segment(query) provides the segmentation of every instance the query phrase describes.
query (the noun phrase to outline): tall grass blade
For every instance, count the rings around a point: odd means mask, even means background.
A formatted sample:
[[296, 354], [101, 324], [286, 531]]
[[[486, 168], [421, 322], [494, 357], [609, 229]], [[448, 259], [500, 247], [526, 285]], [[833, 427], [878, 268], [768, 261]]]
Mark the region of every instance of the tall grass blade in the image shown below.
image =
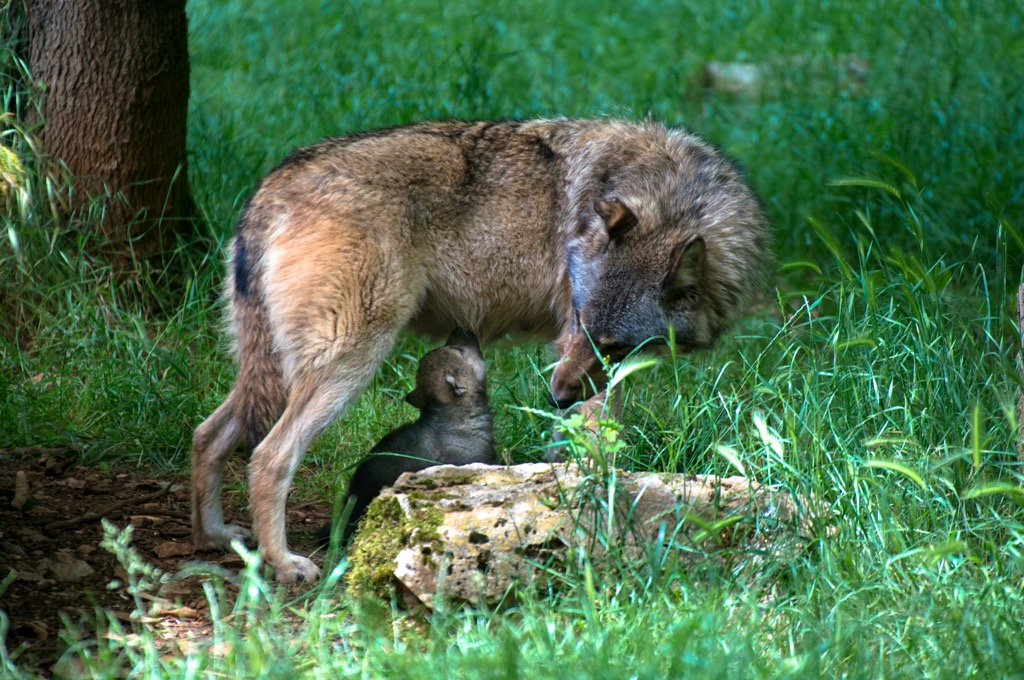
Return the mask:
[[864, 463], [863, 467], [878, 469], [884, 469], [899, 473], [914, 483], [923, 491], [928, 492], [928, 486], [922, 476], [912, 468], [904, 464], [892, 461], [880, 460], [872, 460]]

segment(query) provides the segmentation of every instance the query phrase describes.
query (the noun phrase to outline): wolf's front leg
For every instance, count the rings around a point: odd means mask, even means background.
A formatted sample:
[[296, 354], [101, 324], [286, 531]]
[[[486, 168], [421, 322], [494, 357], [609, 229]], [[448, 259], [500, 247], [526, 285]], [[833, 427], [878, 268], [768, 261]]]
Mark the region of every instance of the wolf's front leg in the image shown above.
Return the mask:
[[[578, 402], [566, 409], [560, 410], [559, 414], [565, 418], [578, 413], [583, 416], [583, 428], [593, 434], [597, 433], [599, 420], [610, 418], [621, 422], [622, 414], [622, 384], [617, 384], [612, 390], [610, 400], [606, 389], [600, 391], [584, 401]], [[552, 441], [544, 455], [544, 461], [553, 463], [566, 460], [567, 455], [564, 434], [556, 427], [552, 433]]]

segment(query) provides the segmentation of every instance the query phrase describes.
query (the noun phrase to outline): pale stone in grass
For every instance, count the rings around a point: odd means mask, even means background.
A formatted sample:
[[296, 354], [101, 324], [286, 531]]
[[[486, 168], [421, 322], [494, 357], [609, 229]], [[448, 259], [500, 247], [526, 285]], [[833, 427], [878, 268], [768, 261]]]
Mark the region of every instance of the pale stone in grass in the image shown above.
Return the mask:
[[11, 502], [11, 506], [18, 511], [23, 510], [30, 497], [29, 488], [25, 472], [18, 470], [15, 476], [15, 491], [14, 496]]
[[48, 570], [57, 582], [75, 582], [80, 581], [94, 574], [95, 570], [87, 563], [73, 557], [69, 552], [57, 552], [55, 561], [45, 560], [40, 561], [38, 568], [40, 572]]
[[194, 549], [191, 543], [185, 542], [168, 541], [160, 544], [154, 547], [153, 551], [156, 556], [162, 559], [173, 557], [186, 556], [193, 554]]
[[[671, 548], [677, 561], [695, 568], [732, 570], [757, 566], [766, 556], [797, 553], [813, 529], [807, 504], [781, 488], [760, 485], [745, 478], [615, 471], [614, 477], [596, 475], [575, 465], [540, 463], [505, 467], [483, 465], [437, 466], [415, 473], [407, 473], [375, 500], [356, 534], [350, 552], [349, 586], [357, 591], [385, 592], [390, 584], [407, 600], [417, 600], [429, 606], [439, 592], [454, 600], [498, 602], [513, 584], [544, 585], [548, 566], [555, 572], [575, 554], [586, 553], [597, 567], [610, 562], [608, 548], [613, 547], [617, 561], [642, 559], [652, 544]], [[608, 507], [616, 508], [609, 527]]]

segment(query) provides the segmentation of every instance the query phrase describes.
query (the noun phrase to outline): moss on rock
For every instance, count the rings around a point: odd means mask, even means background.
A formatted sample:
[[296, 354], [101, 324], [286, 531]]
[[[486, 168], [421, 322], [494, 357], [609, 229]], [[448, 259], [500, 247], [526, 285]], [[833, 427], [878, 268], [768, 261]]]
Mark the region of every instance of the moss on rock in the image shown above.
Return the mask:
[[397, 498], [391, 495], [383, 495], [371, 502], [364, 517], [360, 523], [348, 551], [349, 567], [346, 578], [346, 585], [353, 594], [364, 595], [370, 594], [386, 598], [392, 585], [396, 556], [414, 541], [421, 545], [425, 543], [440, 545], [438, 530], [444, 519], [443, 513], [435, 507], [413, 509], [409, 515], [405, 514]]

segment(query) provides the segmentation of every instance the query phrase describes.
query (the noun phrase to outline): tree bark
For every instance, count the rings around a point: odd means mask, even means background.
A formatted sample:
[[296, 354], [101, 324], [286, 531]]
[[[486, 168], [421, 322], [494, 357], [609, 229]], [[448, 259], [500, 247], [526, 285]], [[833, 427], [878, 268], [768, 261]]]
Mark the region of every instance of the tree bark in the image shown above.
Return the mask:
[[74, 211], [98, 198], [105, 206], [97, 228], [105, 247], [149, 257], [174, 244], [175, 236], [190, 232], [193, 206], [187, 184], [186, 129], [189, 81], [185, 0], [33, 0], [30, 5], [30, 67], [35, 82], [42, 84], [44, 127], [40, 138], [47, 153], [67, 166], [73, 178], [66, 207]]
[[[1022, 377], [1024, 377], [1024, 283], [1022, 283], [1018, 289], [1017, 303], [1018, 317], [1018, 328], [1020, 335], [1020, 339], [1021, 347], [1017, 356], [1018, 369]], [[1019, 460], [1024, 467], [1024, 390], [1018, 389], [1017, 410], [1018, 436], [1018, 446]]]

